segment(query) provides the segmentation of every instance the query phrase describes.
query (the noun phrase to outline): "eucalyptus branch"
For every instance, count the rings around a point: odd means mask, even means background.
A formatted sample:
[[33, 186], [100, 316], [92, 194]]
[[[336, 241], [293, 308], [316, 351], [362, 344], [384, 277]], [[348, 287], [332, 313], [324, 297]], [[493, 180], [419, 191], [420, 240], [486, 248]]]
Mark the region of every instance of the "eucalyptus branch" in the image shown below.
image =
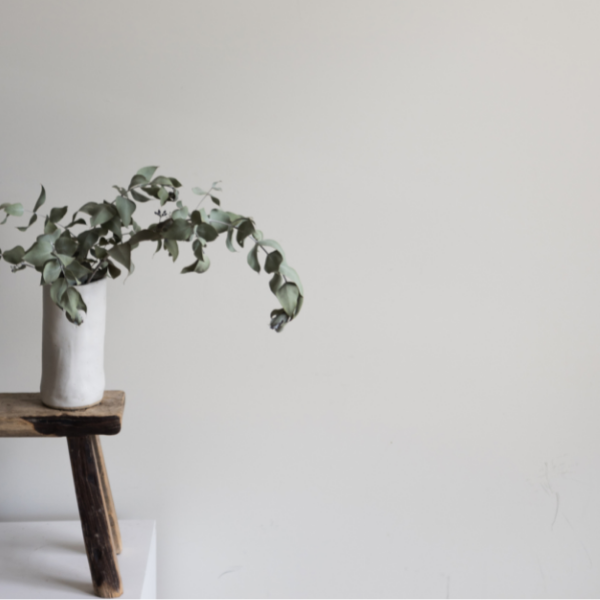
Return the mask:
[[[175, 262], [178, 257], [180, 243], [192, 243], [195, 261], [182, 269], [182, 273], [203, 273], [211, 266], [205, 248], [222, 234], [226, 233], [228, 249], [235, 250], [231, 240], [234, 231], [238, 231], [236, 238], [241, 247], [247, 238], [255, 243], [248, 253], [247, 262], [258, 273], [262, 271], [257, 255], [259, 245], [266, 255], [265, 270], [278, 276], [272, 277], [268, 285], [282, 307], [271, 312], [271, 327], [280, 332], [284, 325], [298, 315], [303, 301], [302, 285], [296, 273], [283, 259], [283, 249], [273, 240], [263, 240], [252, 219], [214, 207], [208, 216], [202, 208], [199, 220], [197, 210], [208, 196], [220, 207], [220, 200], [211, 194], [220, 189], [214, 181], [207, 192], [194, 187], [193, 192], [201, 196], [193, 212], [179, 198], [181, 184], [175, 178], [162, 176], [154, 177], [157, 167], [144, 167], [134, 175], [128, 188], [114, 186], [120, 194], [110, 202], [87, 202], [73, 214], [71, 222], [67, 225], [59, 224], [67, 213], [67, 207], [55, 208], [47, 215], [36, 212], [46, 201], [44, 186], [32, 211], [26, 210], [20, 203], [0, 204], [0, 211], [7, 213], [3, 223], [11, 216], [21, 217], [25, 211], [34, 215], [23, 231], [33, 225], [39, 216], [45, 219], [44, 231], [27, 251], [19, 246], [0, 254], [17, 271], [26, 267], [33, 268], [42, 274], [42, 283], [52, 285], [52, 296], [58, 306], [66, 312], [69, 319], [78, 324], [82, 321], [79, 311], [86, 308], [77, 289], [79, 282], [91, 283], [98, 277], [118, 278], [122, 272], [116, 263], [125, 268], [130, 276], [133, 270], [132, 253], [142, 241], [158, 242], [156, 252], [165, 250]], [[156, 213], [160, 219], [143, 228], [133, 217], [139, 206], [156, 199], [161, 207]], [[90, 221], [80, 220], [85, 227], [75, 236], [69, 227], [76, 223], [78, 212], [91, 216]], [[163, 205], [176, 201], [177, 209], [172, 211], [162, 210]], [[271, 252], [266, 246], [275, 248]]]

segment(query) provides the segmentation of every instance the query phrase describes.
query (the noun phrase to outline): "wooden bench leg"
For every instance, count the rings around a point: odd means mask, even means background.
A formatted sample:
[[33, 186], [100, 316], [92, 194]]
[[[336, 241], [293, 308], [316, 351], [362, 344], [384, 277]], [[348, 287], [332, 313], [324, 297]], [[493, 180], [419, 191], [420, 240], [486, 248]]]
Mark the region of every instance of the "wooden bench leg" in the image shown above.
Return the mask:
[[99, 596], [105, 598], [113, 598], [121, 596], [123, 591], [119, 569], [111, 533], [111, 529], [103, 497], [103, 492], [93, 436], [67, 437], [75, 488], [86, 550], [95, 592]]
[[103, 494], [106, 509], [112, 536], [114, 546], [116, 554], [120, 554], [122, 550], [122, 544], [120, 530], [110, 485], [104, 460], [100, 437], [96, 435], [92, 436], [94, 448]]

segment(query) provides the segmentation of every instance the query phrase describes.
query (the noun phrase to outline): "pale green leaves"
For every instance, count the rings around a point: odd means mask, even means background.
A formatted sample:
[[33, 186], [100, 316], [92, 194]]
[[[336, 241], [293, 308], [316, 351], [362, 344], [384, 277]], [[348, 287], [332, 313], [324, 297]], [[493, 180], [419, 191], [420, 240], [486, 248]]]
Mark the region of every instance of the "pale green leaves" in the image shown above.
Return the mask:
[[244, 240], [254, 232], [254, 225], [250, 219], [244, 218], [239, 224], [237, 230], [236, 240], [242, 248], [244, 244]]
[[45, 203], [46, 199], [46, 194], [44, 186], [41, 186], [41, 191], [40, 195], [37, 200], [34, 207], [33, 212], [36, 213], [39, 208]]
[[55, 260], [49, 260], [44, 266], [43, 272], [43, 276], [44, 282], [49, 284], [53, 283], [58, 279], [62, 272], [61, 266], [58, 260], [54, 259]]
[[126, 243], [115, 246], [108, 250], [108, 254], [115, 260], [121, 264], [130, 272], [132, 271], [131, 254], [131, 247], [129, 243]]
[[121, 196], [116, 198], [115, 203], [117, 210], [123, 225], [127, 227], [131, 225], [131, 216], [135, 211], [137, 207], [135, 203], [129, 199]]
[[98, 206], [96, 210], [93, 212], [90, 224], [93, 227], [107, 223], [113, 219], [115, 215], [115, 210], [109, 205], [103, 204]]
[[291, 317], [293, 317], [296, 311], [298, 300], [300, 293], [298, 288], [295, 283], [287, 282], [276, 291], [276, 295], [286, 313]]
[[68, 320], [78, 325], [82, 324], [83, 318], [81, 313], [87, 312], [87, 308], [78, 290], [74, 287], [69, 285], [63, 277], [55, 280], [51, 283], [50, 292], [51, 298], [55, 304], [65, 311]]
[[[182, 269], [181, 273], [205, 273], [211, 265], [206, 252], [208, 245], [224, 233], [227, 248], [233, 252], [250, 240], [251, 248], [247, 255], [248, 265], [258, 274], [263, 270], [270, 275], [268, 285], [282, 307], [271, 312], [271, 327], [276, 331], [282, 331], [285, 325], [298, 315], [303, 302], [303, 287], [295, 270], [288, 265], [282, 248], [275, 240], [265, 239], [251, 218], [223, 210], [220, 199], [213, 194], [222, 191], [215, 181], [209, 189], [193, 188], [193, 192], [201, 197], [195, 210], [188, 209], [179, 198], [181, 183], [173, 177], [156, 176], [157, 166], [148, 166], [138, 170], [127, 187], [113, 186], [119, 194], [112, 202], [87, 202], [73, 214], [70, 224], [61, 225], [68, 211], [66, 206], [52, 208], [44, 219], [43, 233], [27, 251], [21, 245], [0, 254], [14, 271], [32, 267], [41, 274], [43, 284], [49, 285], [52, 299], [64, 311], [71, 322], [80, 323], [86, 308], [76, 287], [107, 277], [118, 278], [121, 274], [120, 264], [131, 274], [134, 269], [131, 252], [146, 240], [157, 244], [156, 252], [165, 251], [174, 262], [185, 251], [181, 244], [191, 243], [194, 261]], [[154, 213], [156, 218], [147, 226], [140, 226], [133, 217], [139, 203], [145, 203], [153, 201], [160, 206]], [[11, 216], [22, 216], [25, 208], [19, 203], [0, 204], [0, 217], [5, 222]], [[43, 185], [28, 224], [17, 228], [24, 232], [38, 221], [38, 211], [47, 199]], [[207, 197], [216, 207], [210, 210], [199, 206]], [[176, 204], [171, 211], [162, 207], [168, 203]], [[78, 234], [73, 234], [71, 227], [82, 226]], [[89, 215], [89, 220], [81, 218], [82, 214]]]
[[188, 241], [192, 233], [193, 229], [192, 225], [188, 221], [181, 219], [177, 219], [172, 221], [169, 227], [161, 236], [165, 239], [170, 239], [182, 241]]
[[281, 286], [283, 282], [283, 278], [281, 274], [279, 273], [275, 273], [271, 279], [269, 283], [269, 286], [273, 294], [276, 294], [277, 291]]
[[32, 225], [36, 222], [38, 218], [37, 214], [34, 213], [31, 217], [27, 226], [21, 226], [17, 227], [18, 230], [23, 232], [25, 231]]
[[283, 261], [283, 255], [278, 251], [276, 250], [270, 253], [269, 253], [265, 261], [265, 271], [268, 273], [272, 273], [277, 272], [280, 266]]
[[83, 320], [81, 312], [87, 312], [87, 308], [78, 290], [73, 287], [68, 287], [62, 297], [60, 302], [66, 313], [68, 320], [78, 325], [82, 323]]
[[49, 220], [55, 224], [61, 221], [61, 220], [66, 214], [68, 210], [67, 206], [60, 208], [52, 208], [49, 215]]
[[8, 220], [9, 216], [13, 216], [18, 217], [22, 216], [24, 213], [24, 206], [20, 203], [5, 203], [0, 205], [0, 210], [4, 210], [5, 214], [5, 218], [0, 224], [4, 224]]
[[295, 283], [299, 289], [301, 295], [305, 295], [304, 294], [303, 286], [297, 273], [294, 269], [285, 263], [282, 263], [279, 267], [279, 271], [287, 280]]
[[183, 206], [175, 210], [171, 216], [172, 220], [181, 219], [187, 219], [189, 216], [189, 211], [187, 207]]
[[203, 259], [199, 259], [190, 265], [181, 270], [182, 274], [194, 272], [199, 273], [203, 273], [208, 270], [210, 266], [210, 262], [209, 258], [205, 256]]
[[247, 261], [249, 265], [252, 269], [258, 273], [262, 270], [257, 255], [258, 247], [257, 243], [248, 254], [247, 257]]
[[164, 246], [173, 260], [175, 262], [179, 254], [178, 242], [174, 239], [166, 239], [164, 242]]
[[138, 170], [136, 174], [142, 176], [146, 181], [150, 181], [158, 168], [157, 166], [148, 166], [142, 168]]
[[51, 241], [46, 239], [40, 239], [23, 255], [23, 261], [28, 263], [38, 268], [42, 268], [47, 261], [52, 258], [53, 245]]
[[23, 255], [24, 257], [25, 251], [22, 246], [17, 246], [10, 250], [4, 252], [2, 256], [5, 261], [11, 264], [16, 265], [20, 264], [23, 260]]
[[78, 243], [76, 239], [67, 234], [68, 235], [63, 234], [56, 240], [55, 245], [55, 251], [59, 254], [70, 256], [74, 256], [78, 248]]

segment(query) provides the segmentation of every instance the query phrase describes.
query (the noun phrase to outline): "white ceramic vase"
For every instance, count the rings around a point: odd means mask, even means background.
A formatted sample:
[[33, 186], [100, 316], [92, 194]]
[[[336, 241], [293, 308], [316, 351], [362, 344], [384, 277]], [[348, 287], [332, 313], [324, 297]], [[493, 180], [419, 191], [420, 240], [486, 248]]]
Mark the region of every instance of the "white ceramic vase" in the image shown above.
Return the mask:
[[98, 404], [103, 398], [105, 385], [104, 362], [104, 347], [106, 312], [106, 292], [107, 280], [103, 279], [77, 288], [88, 308], [82, 324], [78, 326], [68, 321], [66, 315], [55, 305], [50, 296], [50, 285], [43, 285], [43, 322], [41, 400], [46, 406], [63, 410], [78, 410]]

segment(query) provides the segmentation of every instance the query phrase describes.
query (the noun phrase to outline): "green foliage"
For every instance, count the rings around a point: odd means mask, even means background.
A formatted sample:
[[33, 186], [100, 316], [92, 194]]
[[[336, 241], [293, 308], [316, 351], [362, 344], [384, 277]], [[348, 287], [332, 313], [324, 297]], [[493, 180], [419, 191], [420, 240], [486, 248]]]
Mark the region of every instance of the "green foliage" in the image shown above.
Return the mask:
[[[41, 274], [42, 284], [50, 285], [50, 297], [65, 313], [69, 321], [80, 324], [87, 309], [76, 287], [108, 277], [115, 279], [121, 275], [117, 262], [131, 273], [135, 270], [130, 254], [144, 241], [156, 242], [156, 252], [165, 251], [175, 262], [180, 254], [179, 243], [191, 243], [195, 261], [182, 269], [181, 273], [204, 273], [210, 268], [210, 260], [206, 253], [206, 247], [223, 233], [229, 250], [236, 253], [235, 241], [242, 249], [247, 239], [255, 243], [247, 255], [248, 265], [258, 274], [262, 270], [271, 275], [269, 286], [282, 307], [271, 312], [271, 328], [278, 332], [299, 314], [305, 292], [297, 272], [287, 264], [284, 251], [275, 240], [265, 240], [252, 219], [221, 209], [221, 200], [212, 193], [221, 190], [218, 180], [206, 191], [197, 187], [191, 189], [200, 198], [195, 208], [188, 208], [179, 197], [181, 183], [173, 177], [155, 176], [158, 167], [149, 166], [138, 170], [127, 187], [113, 186], [119, 193], [112, 202], [88, 202], [76, 211], [67, 225], [60, 225], [68, 211], [68, 207], [52, 208], [47, 216], [37, 213], [46, 201], [46, 192], [43, 186], [32, 211], [27, 211], [21, 203], [0, 203], [0, 224], [5, 224], [9, 217], [21, 217], [27, 212], [31, 214], [28, 224], [16, 228], [24, 232], [37, 222], [40, 215], [44, 220], [43, 232], [26, 251], [21, 245], [0, 253], [0, 258], [10, 264], [13, 273], [31, 267]], [[154, 214], [158, 218], [144, 229], [132, 218], [138, 203], [157, 202], [160, 208]], [[216, 205], [209, 213], [200, 205], [207, 197]]]

